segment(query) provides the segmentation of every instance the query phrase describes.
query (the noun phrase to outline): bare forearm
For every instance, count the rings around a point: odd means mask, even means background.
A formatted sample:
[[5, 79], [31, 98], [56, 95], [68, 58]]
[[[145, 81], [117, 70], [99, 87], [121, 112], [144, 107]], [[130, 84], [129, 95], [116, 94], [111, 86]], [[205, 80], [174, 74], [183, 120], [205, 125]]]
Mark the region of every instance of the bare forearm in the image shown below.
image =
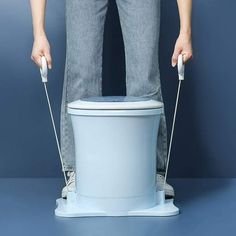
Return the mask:
[[45, 34], [45, 15], [46, 1], [48, 0], [30, 0], [32, 16], [33, 25], [33, 29], [34, 37], [40, 36]]
[[45, 55], [49, 69], [53, 68], [52, 67], [52, 60], [50, 50], [50, 45], [47, 39], [45, 31], [45, 12], [47, 0], [30, 0], [32, 16], [33, 26], [34, 42], [31, 55], [31, 59], [40, 67], [41, 67], [41, 57]]
[[192, 44], [191, 31], [191, 25], [192, 5], [192, 0], [177, 0], [179, 13], [180, 21], [180, 32], [175, 44], [174, 50], [171, 61], [172, 61], [172, 67], [176, 66], [178, 59], [178, 55], [182, 54], [184, 58], [184, 63], [188, 62], [193, 56]]
[[179, 12], [180, 20], [180, 34], [185, 34], [190, 36], [191, 38], [191, 23], [192, 5], [192, 0], [177, 0]]

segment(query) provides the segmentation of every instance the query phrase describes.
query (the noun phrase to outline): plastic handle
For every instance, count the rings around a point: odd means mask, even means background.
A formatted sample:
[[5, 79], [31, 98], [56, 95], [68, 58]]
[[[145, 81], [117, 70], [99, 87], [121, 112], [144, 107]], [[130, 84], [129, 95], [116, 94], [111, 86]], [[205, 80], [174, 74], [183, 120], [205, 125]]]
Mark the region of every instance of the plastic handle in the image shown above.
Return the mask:
[[48, 71], [46, 58], [43, 56], [41, 58], [41, 63], [42, 67], [40, 68], [40, 72], [43, 84], [44, 83], [46, 83], [48, 81], [47, 78]]
[[185, 64], [184, 66], [183, 56], [181, 53], [178, 57], [178, 74], [179, 80], [184, 80]]

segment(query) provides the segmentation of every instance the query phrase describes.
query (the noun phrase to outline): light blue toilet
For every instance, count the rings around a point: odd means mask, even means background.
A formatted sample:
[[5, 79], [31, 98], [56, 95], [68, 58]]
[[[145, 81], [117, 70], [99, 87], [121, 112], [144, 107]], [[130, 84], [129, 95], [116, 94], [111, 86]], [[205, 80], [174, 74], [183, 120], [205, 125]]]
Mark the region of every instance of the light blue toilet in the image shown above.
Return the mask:
[[157, 186], [156, 179], [156, 147], [161, 113], [163, 112], [163, 103], [150, 99], [141, 97], [121, 96], [105, 96], [101, 97], [91, 97], [78, 100], [68, 104], [68, 113], [71, 117], [74, 135], [76, 159], [76, 192], [69, 192], [66, 199], [58, 199], [55, 215], [65, 217], [104, 216], [167, 216], [179, 214], [179, 209], [173, 205], [173, 199], [166, 200], [162, 186]]

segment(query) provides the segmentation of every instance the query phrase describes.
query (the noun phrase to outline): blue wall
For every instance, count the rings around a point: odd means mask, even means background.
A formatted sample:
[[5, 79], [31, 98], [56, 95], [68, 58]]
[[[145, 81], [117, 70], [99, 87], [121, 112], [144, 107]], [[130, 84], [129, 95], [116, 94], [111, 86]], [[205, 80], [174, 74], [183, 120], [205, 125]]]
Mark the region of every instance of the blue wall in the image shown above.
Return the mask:
[[[194, 60], [187, 66], [186, 79], [183, 84], [178, 115], [170, 169], [170, 176], [175, 177], [236, 177], [236, 97], [235, 93], [236, 85], [236, 62], [235, 58], [236, 48], [236, 34], [234, 22], [236, 21], [236, 2], [232, 0], [225, 0], [223, 5], [221, 0], [195, 0], [193, 8], [193, 36]], [[30, 58], [32, 43], [32, 31], [29, 1], [4, 0], [0, 1], [0, 69], [1, 73], [0, 94], [0, 105], [1, 109], [0, 124], [0, 177], [38, 177], [61, 176], [60, 166], [43, 89], [37, 69]], [[175, 40], [178, 34], [178, 15], [176, 1], [170, 0], [162, 0], [162, 21], [160, 47], [160, 65], [161, 69], [163, 93], [166, 105], [167, 120], [170, 125], [173, 110], [176, 91], [177, 87], [176, 70], [171, 68], [170, 60]], [[103, 91], [104, 95], [120, 95], [125, 94], [125, 75], [123, 45], [115, 4], [111, 0], [106, 26], [104, 57], [104, 70]], [[59, 123], [60, 102], [62, 89], [65, 53], [64, 1], [49, 0], [47, 11], [47, 30], [49, 39], [51, 43], [54, 67], [50, 74], [49, 88], [53, 107], [56, 115], [57, 127]]]

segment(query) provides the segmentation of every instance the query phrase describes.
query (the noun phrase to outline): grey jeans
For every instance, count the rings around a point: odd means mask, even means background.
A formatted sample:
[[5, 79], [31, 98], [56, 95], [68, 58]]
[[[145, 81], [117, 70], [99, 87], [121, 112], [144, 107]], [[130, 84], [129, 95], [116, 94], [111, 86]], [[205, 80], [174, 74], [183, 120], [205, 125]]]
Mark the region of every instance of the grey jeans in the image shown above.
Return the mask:
[[[102, 55], [104, 26], [109, 0], [66, 0], [66, 30], [67, 34], [66, 57], [65, 74], [62, 99], [61, 116], [61, 148], [64, 166], [67, 171], [74, 171], [75, 160], [73, 132], [70, 118], [66, 111], [66, 107], [67, 103], [84, 97], [95, 96], [102, 96]], [[160, 22], [160, 0], [116, 0], [122, 31], [125, 49], [126, 73], [126, 95], [130, 96], [147, 97], [161, 101], [162, 97], [158, 59], [159, 36]], [[167, 134], [165, 114], [162, 114], [157, 144], [157, 165], [158, 171], [164, 171], [167, 153]]]

